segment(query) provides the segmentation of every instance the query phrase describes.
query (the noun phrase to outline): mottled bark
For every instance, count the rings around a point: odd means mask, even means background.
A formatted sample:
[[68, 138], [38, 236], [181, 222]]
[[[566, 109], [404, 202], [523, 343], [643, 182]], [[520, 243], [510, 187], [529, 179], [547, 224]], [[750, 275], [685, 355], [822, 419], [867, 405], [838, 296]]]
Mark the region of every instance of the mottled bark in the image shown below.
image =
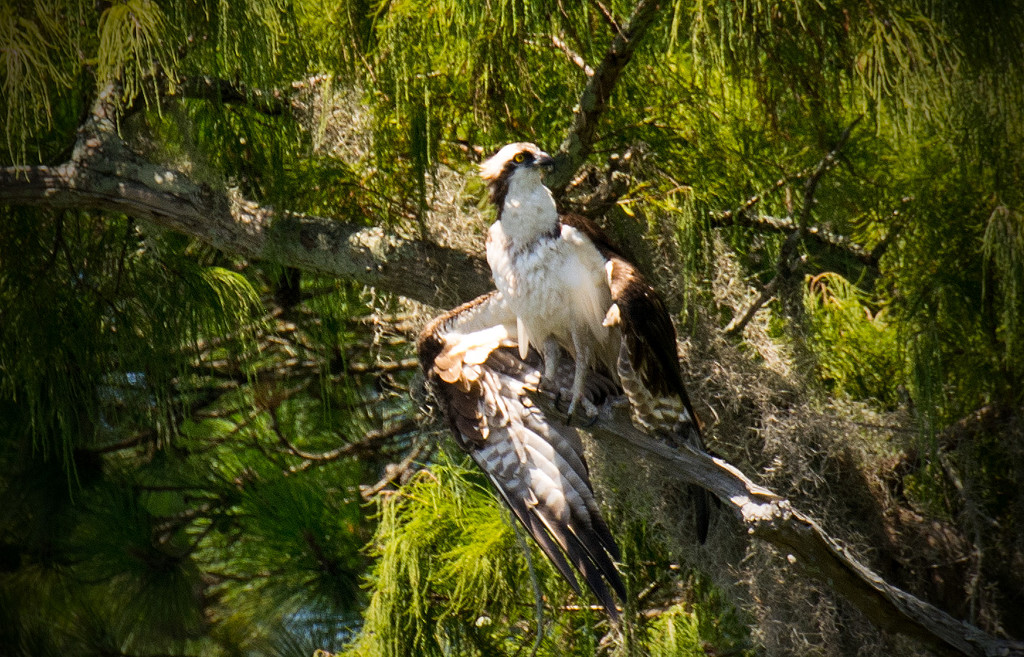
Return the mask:
[[[911, 637], [938, 654], [951, 655], [1023, 657], [1024, 643], [996, 638], [889, 583], [853, 556], [811, 518], [793, 507], [789, 501], [752, 481], [729, 463], [683, 445], [677, 449], [654, 440], [633, 426], [623, 405], [608, 403], [602, 408], [597, 422], [587, 430], [598, 440], [624, 442], [651, 454], [667, 475], [705, 488], [721, 501], [722, 508], [735, 516], [749, 535], [765, 541], [782, 551], [793, 565], [860, 609], [870, 621], [882, 629]], [[556, 412], [548, 398], [538, 398], [538, 403], [548, 412]]]
[[333, 219], [275, 210], [244, 199], [232, 191], [199, 184], [181, 172], [150, 161], [133, 152], [120, 138], [110, 117], [109, 90], [101, 95], [81, 130], [70, 160], [58, 166], [8, 167], [0, 170], [0, 203], [66, 209], [87, 209], [124, 213], [158, 227], [191, 236], [217, 248], [249, 258], [270, 260], [286, 266], [333, 274], [435, 306], [449, 307], [481, 294], [491, 286], [488, 266], [480, 258], [426, 241], [404, 238], [379, 227], [368, 227]]

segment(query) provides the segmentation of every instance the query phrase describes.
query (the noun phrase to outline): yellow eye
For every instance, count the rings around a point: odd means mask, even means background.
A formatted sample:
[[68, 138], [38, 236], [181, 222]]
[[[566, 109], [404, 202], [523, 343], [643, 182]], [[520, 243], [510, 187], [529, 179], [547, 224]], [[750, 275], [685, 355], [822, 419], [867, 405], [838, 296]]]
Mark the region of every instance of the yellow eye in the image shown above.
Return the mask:
[[517, 153], [513, 158], [514, 163], [521, 163], [525, 160], [525, 156], [524, 153], [520, 152], [521, 153]]

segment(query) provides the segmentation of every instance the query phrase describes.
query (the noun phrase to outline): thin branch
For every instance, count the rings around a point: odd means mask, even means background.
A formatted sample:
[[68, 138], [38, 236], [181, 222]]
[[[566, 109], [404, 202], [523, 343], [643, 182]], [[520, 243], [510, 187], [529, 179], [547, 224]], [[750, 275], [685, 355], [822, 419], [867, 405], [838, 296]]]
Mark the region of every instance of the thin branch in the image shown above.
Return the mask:
[[86, 448], [86, 450], [96, 454], [106, 454], [137, 447], [145, 442], [151, 441], [156, 438], [157, 433], [155, 428], [148, 428], [139, 431], [119, 441], [91, 448]]
[[594, 76], [594, 71], [579, 54], [572, 50], [565, 41], [552, 33], [550, 37], [552, 44], [566, 55], [571, 62], [582, 70], [588, 78]]
[[370, 373], [379, 374], [391, 373], [401, 371], [411, 371], [419, 368], [420, 364], [418, 358], [407, 358], [396, 362], [376, 362], [371, 364], [361, 363], [350, 363], [346, 368], [348, 373], [355, 374], [366, 374]]
[[327, 79], [327, 75], [318, 75], [293, 83], [292, 89], [273, 89], [268, 91], [250, 88], [238, 82], [201, 75], [195, 76], [180, 76], [173, 82], [165, 76], [160, 76], [163, 98], [183, 98], [205, 100], [228, 104], [241, 104], [259, 113], [269, 116], [282, 116], [302, 109], [302, 105], [296, 99], [297, 92], [316, 85]]
[[856, 118], [844, 131], [836, 144], [819, 163], [805, 184], [805, 192], [800, 214], [796, 224], [803, 230], [807, 224], [810, 217], [810, 211], [816, 201], [815, 196], [817, 187], [824, 173], [834, 166], [838, 155], [848, 140], [857, 124], [863, 119], [863, 115]]
[[[754, 229], [763, 232], [790, 234], [799, 230], [793, 217], [777, 217], [769, 215], [750, 213], [750, 208], [762, 199], [764, 195], [756, 195], [750, 199], [740, 208], [734, 211], [714, 212], [709, 215], [711, 225], [717, 227], [740, 226]], [[884, 249], [876, 252], [879, 247], [869, 250], [844, 235], [835, 232], [824, 226], [807, 226], [804, 230], [804, 238], [816, 242], [830, 249], [843, 252], [869, 267], [877, 268], [879, 259]]]
[[[600, 178], [590, 193], [579, 198], [565, 199], [565, 204], [571, 207], [572, 211], [596, 219], [603, 216], [618, 203], [624, 194], [629, 190], [633, 157], [633, 149], [627, 149], [621, 155], [613, 153], [609, 157], [605, 168], [597, 174]], [[577, 187], [596, 176], [584, 172], [571, 181], [566, 190], [566, 197]]]
[[768, 283], [763, 286], [757, 298], [742, 314], [737, 316], [732, 319], [723, 331], [724, 335], [729, 336], [742, 335], [743, 331], [759, 310], [773, 298], [782, 280], [781, 275], [777, 274]]
[[655, 19], [660, 6], [658, 0], [640, 0], [633, 12], [626, 27], [618, 32], [601, 62], [581, 94], [574, 112], [573, 123], [555, 158], [555, 169], [546, 181], [557, 199], [561, 195], [577, 170], [592, 151], [597, 124], [604, 112], [616, 84], [622, 72]]
[[620, 35], [622, 34], [622, 28], [609, 9], [599, 0], [590, 0], [590, 4], [595, 7], [614, 32], [615, 34]]
[[367, 432], [362, 439], [347, 443], [335, 449], [324, 452], [315, 453], [302, 450], [295, 445], [285, 436], [279, 421], [276, 407], [267, 408], [271, 423], [271, 429], [281, 443], [289, 453], [303, 459], [303, 462], [288, 469], [288, 473], [292, 474], [306, 470], [315, 463], [324, 463], [336, 461], [343, 458], [363, 454], [376, 454], [384, 443], [397, 436], [413, 430], [417, 425], [413, 419], [406, 419], [383, 429]]
[[[816, 202], [816, 190], [824, 174], [835, 165], [837, 156], [848, 140], [854, 128], [860, 121], [862, 117], [858, 117], [845, 130], [836, 144], [817, 165], [805, 183], [803, 199], [798, 217], [793, 223], [795, 227], [790, 232], [781, 249], [776, 265], [776, 272], [772, 279], [762, 288], [756, 300], [740, 315], [732, 320], [723, 332], [728, 336], [740, 335], [759, 309], [763, 307], [776, 293], [783, 281], [793, 276], [805, 261], [807, 256], [797, 254], [797, 245], [811, 233], [807, 226], [812, 208]], [[756, 196], [744, 205], [750, 206], [760, 197]], [[775, 188], [780, 187], [777, 182]]]
[[[815, 167], [806, 169], [795, 175], [779, 179], [767, 190], [751, 197], [734, 210], [708, 212], [711, 223], [715, 227], [742, 226], [765, 232], [775, 232], [787, 234], [801, 231], [801, 239], [814, 241], [828, 248], [843, 252], [870, 267], [877, 268], [879, 260], [885, 249], [884, 241], [871, 250], [855, 242], [848, 237], [835, 232], [824, 226], [810, 226], [808, 220], [815, 201], [814, 196], [823, 174], [834, 166], [839, 155], [851, 135], [854, 128], [863, 118], [858, 116], [844, 131], [835, 145]], [[804, 199], [797, 217], [776, 217], [752, 212], [755, 206], [768, 196], [792, 181], [806, 179], [804, 186]]]
[[404, 477], [410, 470], [420, 455], [433, 449], [434, 441], [427, 437], [421, 437], [401, 462], [387, 468], [385, 476], [372, 486], [360, 486], [360, 495], [365, 500], [370, 500], [388, 486]]

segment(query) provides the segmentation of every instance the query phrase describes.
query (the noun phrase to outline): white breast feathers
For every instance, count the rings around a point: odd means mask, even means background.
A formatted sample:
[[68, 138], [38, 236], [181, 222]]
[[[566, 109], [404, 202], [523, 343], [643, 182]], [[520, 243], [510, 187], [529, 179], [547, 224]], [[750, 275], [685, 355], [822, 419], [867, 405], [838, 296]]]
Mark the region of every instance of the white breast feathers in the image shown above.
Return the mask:
[[604, 264], [604, 259], [590, 240], [575, 228], [563, 225], [557, 233], [542, 237], [524, 248], [506, 234], [509, 216], [490, 227], [487, 243], [487, 255], [497, 287], [518, 318], [518, 340], [523, 356], [531, 343], [539, 348], [549, 336], [575, 356], [577, 345], [581, 339], [594, 346], [600, 358], [606, 348], [610, 349], [610, 329], [602, 324], [611, 300]]

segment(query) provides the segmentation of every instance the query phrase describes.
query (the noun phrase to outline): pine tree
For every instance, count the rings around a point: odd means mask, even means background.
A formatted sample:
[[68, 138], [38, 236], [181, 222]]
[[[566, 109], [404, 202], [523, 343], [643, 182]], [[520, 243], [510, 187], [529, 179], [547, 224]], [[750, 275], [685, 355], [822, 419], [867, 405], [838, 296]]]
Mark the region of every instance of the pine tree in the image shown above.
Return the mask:
[[4, 138], [0, 191], [0, 643], [14, 654], [477, 654], [693, 654], [707, 646], [719, 652], [914, 653], [916, 645], [881, 634], [828, 587], [810, 584], [762, 544], [745, 542], [724, 519], [712, 547], [700, 552], [680, 532], [655, 476], [631, 482], [616, 467], [626, 456], [598, 443], [591, 462], [624, 551], [631, 598], [620, 633], [561, 582], [536, 550], [530, 550], [424, 405], [410, 341], [426, 316], [490, 288], [481, 252], [486, 215], [473, 163], [507, 141], [532, 140], [559, 154], [559, 202], [596, 217], [641, 262], [678, 312], [684, 371], [716, 452], [807, 509], [894, 583], [995, 635], [1020, 639], [1024, 457], [1020, 413], [1024, 375], [1024, 17], [1020, 2], [649, 2], [468, 1], [134, 0], [17, 2], [0, 5], [0, 106]]

